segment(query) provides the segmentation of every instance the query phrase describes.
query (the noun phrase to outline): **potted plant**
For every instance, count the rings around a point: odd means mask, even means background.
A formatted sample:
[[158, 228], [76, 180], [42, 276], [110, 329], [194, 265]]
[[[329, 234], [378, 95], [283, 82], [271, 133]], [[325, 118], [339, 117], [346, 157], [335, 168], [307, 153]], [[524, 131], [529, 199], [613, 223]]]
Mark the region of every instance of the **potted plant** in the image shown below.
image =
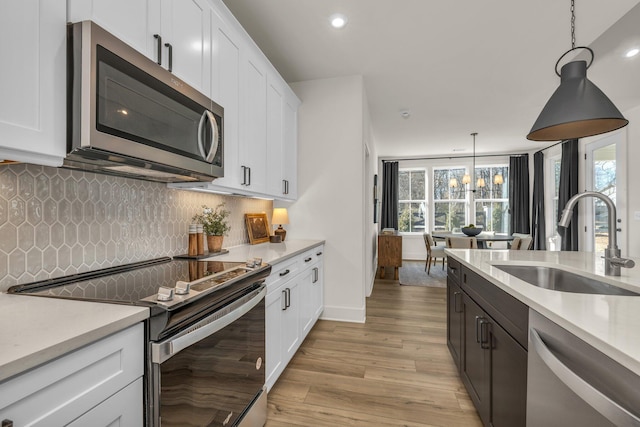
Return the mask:
[[224, 203], [221, 203], [213, 209], [203, 205], [202, 213], [196, 214], [193, 216], [192, 221], [197, 223], [202, 224], [204, 233], [207, 235], [207, 243], [209, 252], [220, 252], [222, 247], [223, 238], [230, 229], [226, 218], [230, 215], [230, 211], [224, 209]]

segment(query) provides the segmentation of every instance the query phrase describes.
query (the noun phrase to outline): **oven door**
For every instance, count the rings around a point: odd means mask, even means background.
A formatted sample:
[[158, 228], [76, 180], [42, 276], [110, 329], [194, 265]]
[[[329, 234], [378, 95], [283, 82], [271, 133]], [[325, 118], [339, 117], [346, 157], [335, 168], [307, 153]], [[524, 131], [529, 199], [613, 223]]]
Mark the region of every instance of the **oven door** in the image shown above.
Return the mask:
[[149, 414], [153, 426], [231, 426], [241, 424], [243, 419], [261, 419], [257, 424], [262, 425], [266, 422], [266, 404], [264, 356], [265, 352], [265, 301], [266, 289], [264, 285], [166, 340], [150, 344], [151, 366], [151, 405], [153, 414]]

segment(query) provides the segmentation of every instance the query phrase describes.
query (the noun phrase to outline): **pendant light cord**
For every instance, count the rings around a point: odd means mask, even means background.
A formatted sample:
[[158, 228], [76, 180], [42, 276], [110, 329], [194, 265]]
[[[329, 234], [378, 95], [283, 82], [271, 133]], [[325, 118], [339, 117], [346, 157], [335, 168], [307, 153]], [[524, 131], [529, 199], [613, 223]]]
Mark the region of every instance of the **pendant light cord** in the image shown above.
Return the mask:
[[572, 50], [575, 49], [575, 5], [574, 0], [571, 0], [571, 9], [570, 7], [571, 15], [571, 44]]

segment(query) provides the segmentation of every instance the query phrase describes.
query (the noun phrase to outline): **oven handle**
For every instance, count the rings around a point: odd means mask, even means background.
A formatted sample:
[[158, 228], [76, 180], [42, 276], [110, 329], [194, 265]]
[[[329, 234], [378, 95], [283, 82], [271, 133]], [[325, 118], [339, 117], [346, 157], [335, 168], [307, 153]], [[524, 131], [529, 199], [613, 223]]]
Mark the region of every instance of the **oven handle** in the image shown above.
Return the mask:
[[266, 296], [266, 286], [263, 287], [231, 304], [220, 312], [217, 312], [190, 327], [176, 336], [161, 342], [151, 344], [151, 355], [152, 363], [159, 364], [164, 362], [176, 354], [207, 337], [219, 331], [247, 313], [257, 305]]

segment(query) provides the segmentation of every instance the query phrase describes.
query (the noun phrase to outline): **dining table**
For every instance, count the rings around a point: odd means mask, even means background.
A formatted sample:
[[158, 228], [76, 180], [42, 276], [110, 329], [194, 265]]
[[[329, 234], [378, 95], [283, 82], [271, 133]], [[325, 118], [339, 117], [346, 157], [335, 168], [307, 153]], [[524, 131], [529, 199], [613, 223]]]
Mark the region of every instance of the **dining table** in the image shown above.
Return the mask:
[[495, 234], [486, 232], [482, 232], [475, 236], [468, 236], [462, 233], [441, 233], [435, 232], [431, 235], [434, 239], [443, 240], [447, 237], [475, 237], [478, 245], [478, 249], [487, 249], [487, 242], [512, 242], [516, 236], [503, 234]]

